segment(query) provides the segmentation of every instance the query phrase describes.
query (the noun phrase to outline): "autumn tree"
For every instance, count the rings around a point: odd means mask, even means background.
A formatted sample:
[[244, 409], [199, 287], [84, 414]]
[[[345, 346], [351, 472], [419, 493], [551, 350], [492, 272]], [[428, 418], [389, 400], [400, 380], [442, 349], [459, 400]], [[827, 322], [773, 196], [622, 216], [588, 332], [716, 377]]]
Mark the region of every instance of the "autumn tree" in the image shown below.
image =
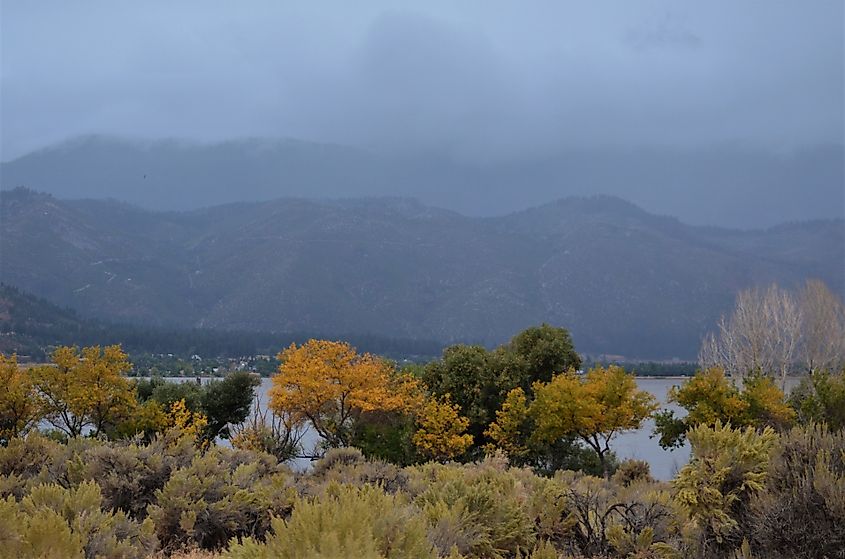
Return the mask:
[[702, 425], [711, 426], [718, 422], [736, 427], [773, 428], [781, 430], [791, 425], [795, 418], [795, 412], [786, 401], [784, 393], [777, 387], [771, 377], [758, 374], [747, 376], [741, 388], [725, 375], [724, 369], [713, 367], [698, 372], [680, 386], [670, 388], [668, 400], [679, 405], [688, 412], [684, 418], [677, 417], [670, 409], [655, 414], [656, 434], [660, 436], [660, 444], [665, 448], [679, 447], [683, 444], [687, 432], [695, 426]]
[[[654, 397], [647, 392], [638, 390], [633, 376], [616, 366], [592, 368], [583, 378], [572, 372], [557, 375], [548, 383], [536, 382], [533, 386], [533, 400], [529, 402], [520, 387], [511, 391], [502, 410], [497, 413], [497, 419], [486, 432], [498, 446], [511, 452], [523, 451], [526, 444], [551, 444], [573, 438], [581, 441], [596, 453], [603, 473], [606, 477], [610, 474], [609, 459], [611, 441], [618, 433], [639, 428], [643, 421], [657, 408]], [[531, 418], [534, 432], [527, 434], [521, 428], [521, 416]]]
[[129, 415], [137, 404], [131, 385], [122, 375], [131, 368], [127, 356], [118, 345], [103, 347], [94, 346], [81, 349], [63, 346], [54, 351], [51, 364], [34, 368], [32, 372], [34, 386], [43, 415], [55, 428], [72, 437], [81, 435], [86, 427], [90, 427], [96, 435], [112, 428]]
[[472, 444], [473, 440], [472, 435], [465, 433], [470, 421], [461, 416], [459, 406], [453, 404], [448, 396], [440, 400], [431, 397], [422, 405], [417, 415], [417, 429], [413, 436], [413, 441], [419, 453], [428, 458], [440, 461], [452, 459], [465, 453]]
[[293, 425], [310, 424], [329, 447], [348, 446], [355, 422], [365, 412], [413, 409], [419, 404], [421, 398], [417, 381], [405, 375], [398, 375], [391, 364], [370, 354], [360, 354], [348, 343], [312, 339], [300, 346], [293, 344], [279, 354], [279, 372], [273, 379], [273, 386], [270, 391], [270, 408], [278, 414], [289, 414]]
[[38, 406], [30, 376], [27, 371], [20, 368], [15, 355], [8, 357], [0, 353], [0, 444], [5, 445], [12, 438], [27, 432], [37, 421], [39, 417]]

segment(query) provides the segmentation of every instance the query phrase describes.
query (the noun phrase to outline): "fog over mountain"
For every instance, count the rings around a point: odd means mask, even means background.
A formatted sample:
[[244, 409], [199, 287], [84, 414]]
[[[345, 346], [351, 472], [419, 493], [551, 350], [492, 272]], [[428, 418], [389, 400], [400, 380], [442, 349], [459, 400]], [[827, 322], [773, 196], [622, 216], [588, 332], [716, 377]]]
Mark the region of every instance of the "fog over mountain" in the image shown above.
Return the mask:
[[[176, 209], [305, 194], [317, 196], [413, 195], [428, 203], [475, 215], [498, 215], [570, 195], [617, 194], [657, 213], [676, 215], [691, 223], [754, 227], [787, 221], [843, 216], [843, 4], [839, 2], [495, 2], [363, 2], [252, 2], [249, 8], [224, 2], [5, 2], [2, 6], [0, 92], [2, 188], [24, 185], [64, 196], [109, 196], [156, 208]], [[141, 147], [121, 140], [76, 140], [58, 150], [37, 151], [89, 133], [150, 141]], [[161, 138], [185, 138], [189, 143], [157, 143]], [[237, 139], [272, 138], [264, 143]]]
[[842, 150], [835, 146], [816, 147], [787, 155], [758, 150], [710, 148], [697, 150], [665, 148], [609, 149], [572, 149], [548, 158], [513, 161], [467, 162], [451, 157], [428, 154], [400, 155], [329, 144], [318, 144], [289, 140], [257, 139], [208, 144], [182, 141], [136, 141], [91, 135], [57, 145], [0, 165], [3, 187], [27, 186], [65, 198], [114, 198], [157, 210], [184, 210], [231, 202], [267, 200], [287, 196], [322, 198], [374, 196], [405, 196], [468, 215], [483, 216], [501, 215], [568, 196], [602, 192], [623, 197], [655, 213], [674, 215], [689, 223], [744, 228], [767, 227], [787, 221], [842, 217], [845, 210], [845, 167]]

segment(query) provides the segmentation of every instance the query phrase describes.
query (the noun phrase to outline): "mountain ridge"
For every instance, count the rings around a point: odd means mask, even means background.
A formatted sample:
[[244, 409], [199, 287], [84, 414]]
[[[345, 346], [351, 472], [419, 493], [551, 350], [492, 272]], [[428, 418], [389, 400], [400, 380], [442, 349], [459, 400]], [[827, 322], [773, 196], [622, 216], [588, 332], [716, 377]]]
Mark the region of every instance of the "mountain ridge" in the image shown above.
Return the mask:
[[285, 199], [214, 207], [186, 212], [153, 212], [105, 200], [65, 200], [23, 189], [0, 193], [0, 279], [94, 318], [171, 327], [195, 327], [272, 332], [317, 331], [325, 334], [359, 332], [394, 338], [501, 343], [528, 325], [547, 322], [570, 328], [580, 351], [646, 358], [694, 358], [700, 338], [731, 305], [738, 289], [774, 281], [793, 288], [809, 277], [821, 278], [840, 294], [845, 291], [845, 220], [748, 231], [719, 230], [687, 225], [672, 217], [656, 216], [622, 200], [603, 197], [589, 199], [573, 198], [496, 218], [470, 217], [407, 201], [327, 201]]

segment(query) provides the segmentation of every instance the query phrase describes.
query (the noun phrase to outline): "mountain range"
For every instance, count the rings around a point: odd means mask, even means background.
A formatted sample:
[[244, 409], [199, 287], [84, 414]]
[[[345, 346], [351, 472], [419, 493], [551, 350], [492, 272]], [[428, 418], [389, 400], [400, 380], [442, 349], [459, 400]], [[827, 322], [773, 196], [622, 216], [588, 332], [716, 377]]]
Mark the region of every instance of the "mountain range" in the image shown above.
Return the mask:
[[653, 215], [615, 196], [573, 197], [498, 217], [471, 217], [404, 198], [373, 198], [313, 200], [291, 198], [223, 205], [183, 212], [156, 212], [113, 200], [66, 200], [19, 187], [0, 194], [0, 280], [76, 310], [81, 316], [165, 327], [193, 327], [262, 332], [319, 332], [326, 336], [356, 333], [395, 338], [501, 343], [526, 326], [546, 322], [570, 328], [579, 352], [608, 353], [638, 358], [695, 358], [701, 336], [730, 308], [738, 289], [771, 282], [794, 287], [809, 277], [820, 278], [841, 295], [845, 289], [845, 220], [820, 220], [747, 231], [687, 225], [673, 218]]
[[111, 197], [157, 211], [187, 210], [240, 201], [263, 201], [286, 197], [326, 198], [388, 196], [413, 197], [428, 205], [450, 209], [469, 216], [496, 216], [534, 207], [562, 197], [602, 194], [619, 196], [653, 212], [675, 216], [688, 223], [749, 229], [773, 226], [788, 221], [845, 217], [845, 152], [842, 145], [821, 145], [783, 154], [728, 145], [690, 150], [663, 148], [581, 148], [527, 158], [467, 160], [436, 153], [394, 153], [288, 139], [259, 138], [207, 143], [183, 140], [136, 140], [106, 136], [85, 136], [55, 144], [0, 164], [0, 185], [6, 190], [22, 186], [53, 194], [62, 199]]

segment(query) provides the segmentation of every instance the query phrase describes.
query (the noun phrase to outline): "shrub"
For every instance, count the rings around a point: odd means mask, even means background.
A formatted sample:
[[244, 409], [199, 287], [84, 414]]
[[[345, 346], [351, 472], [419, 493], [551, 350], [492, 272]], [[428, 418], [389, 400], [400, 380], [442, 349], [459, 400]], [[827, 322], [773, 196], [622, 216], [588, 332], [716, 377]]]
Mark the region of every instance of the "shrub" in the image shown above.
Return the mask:
[[836, 430], [845, 428], [845, 368], [841, 372], [834, 374], [823, 371], [815, 372], [803, 379], [790, 395], [790, 404], [796, 411], [800, 422], [805, 424], [813, 422], [826, 423], [831, 429]]
[[95, 481], [101, 488], [106, 507], [112, 510], [122, 510], [134, 519], [146, 518], [148, 506], [155, 502], [157, 491], [163, 488], [173, 471], [190, 464], [196, 451], [191, 440], [183, 437], [176, 437], [173, 433], [155, 438], [149, 445], [142, 445], [135, 442], [130, 443], [99, 445], [88, 450], [82, 457], [83, 467], [79, 473], [82, 478]]
[[781, 437], [769, 465], [766, 488], [751, 501], [753, 546], [755, 551], [767, 552], [763, 555], [796, 558], [836, 557], [845, 547], [845, 431], [830, 432], [825, 426], [811, 425], [802, 428], [796, 428]]
[[415, 494], [415, 502], [425, 514], [430, 526], [429, 534], [432, 541], [443, 555], [454, 548], [462, 554], [485, 557], [501, 557], [515, 554], [520, 550], [530, 550], [535, 542], [535, 529], [528, 507], [528, 491], [519, 477], [495, 460], [486, 460], [478, 464], [466, 466], [428, 464], [412, 469], [411, 491]]
[[417, 559], [436, 557], [433, 547], [426, 537], [426, 521], [418, 510], [401, 494], [391, 495], [374, 486], [354, 487], [332, 483], [320, 498], [301, 498], [294, 503], [293, 513], [287, 521], [277, 518], [272, 521], [273, 532], [263, 544], [249, 537], [238, 543], [233, 541], [224, 556], [233, 559], [306, 559], [350, 557], [365, 559]]
[[39, 481], [48, 481], [44, 467], [52, 461], [52, 457], [59, 453], [63, 446], [35, 432], [24, 438], [15, 438], [10, 440], [8, 446], [0, 446], [0, 498], [12, 495], [19, 500], [25, 495], [27, 484], [32, 480], [39, 477]]
[[102, 557], [117, 558], [145, 558], [155, 551], [157, 545], [152, 522], [137, 523], [129, 519], [122, 512], [112, 513], [102, 511], [102, 496], [98, 486], [92, 482], [86, 482], [74, 489], [66, 489], [54, 484], [37, 486], [17, 504], [12, 497], [0, 502], [0, 518], [9, 529], [4, 531], [0, 538], [3, 551], [17, 557], [82, 557], [89, 559]]
[[558, 532], [544, 535], [555, 539], [569, 552], [586, 556], [609, 556], [614, 551], [621, 557], [671, 557], [679, 538], [678, 529], [673, 522], [676, 512], [669, 491], [661, 485], [645, 480], [640, 480], [625, 487], [610, 480], [573, 472], [559, 472], [549, 484], [545, 492], [558, 516]]
[[339, 467], [348, 466], [365, 461], [363, 454], [359, 449], [352, 447], [341, 447], [328, 450], [322, 459], [315, 464], [312, 470], [311, 475], [315, 477], [323, 476], [331, 470]]
[[769, 462], [769, 454], [776, 440], [776, 435], [769, 427], [758, 433], [754, 428], [734, 429], [717, 421], [712, 428], [702, 424], [690, 430], [688, 436], [693, 449], [690, 463], [683, 468], [673, 482], [677, 490], [677, 499], [699, 531], [698, 538], [699, 556], [704, 557], [723, 557], [740, 547], [743, 537], [747, 530], [749, 512], [748, 505], [752, 496], [763, 489]]
[[251, 536], [262, 539], [269, 528], [271, 515], [284, 515], [288, 513], [295, 492], [290, 484], [290, 475], [272, 456], [261, 454], [214, 447], [205, 454], [195, 457], [189, 466], [175, 471], [162, 489], [157, 492], [157, 503], [149, 508], [149, 514], [155, 523], [156, 531], [165, 549], [170, 550], [194, 544], [204, 549], [219, 549], [231, 538]]
[[274, 413], [261, 410], [260, 401], [255, 398], [255, 405], [251, 416], [243, 422], [237, 425], [229, 425], [229, 431], [230, 439], [233, 447], [242, 450], [247, 450], [261, 452], [272, 455], [280, 462], [286, 462], [296, 457], [301, 452], [301, 440], [305, 431], [300, 427], [294, 426], [291, 421]]
[[650, 474], [650, 467], [648, 462], [640, 460], [629, 459], [621, 462], [617, 467], [612, 479], [616, 484], [627, 487], [638, 481], [644, 481], [649, 482], [654, 481]]
[[394, 464], [378, 460], [371, 461], [357, 461], [349, 465], [338, 464], [327, 470], [322, 470], [316, 475], [304, 476], [301, 480], [304, 493], [315, 494], [323, 491], [325, 487], [331, 483], [339, 483], [360, 487], [366, 485], [377, 485], [387, 492], [392, 493], [407, 489], [409, 478], [408, 473]]

